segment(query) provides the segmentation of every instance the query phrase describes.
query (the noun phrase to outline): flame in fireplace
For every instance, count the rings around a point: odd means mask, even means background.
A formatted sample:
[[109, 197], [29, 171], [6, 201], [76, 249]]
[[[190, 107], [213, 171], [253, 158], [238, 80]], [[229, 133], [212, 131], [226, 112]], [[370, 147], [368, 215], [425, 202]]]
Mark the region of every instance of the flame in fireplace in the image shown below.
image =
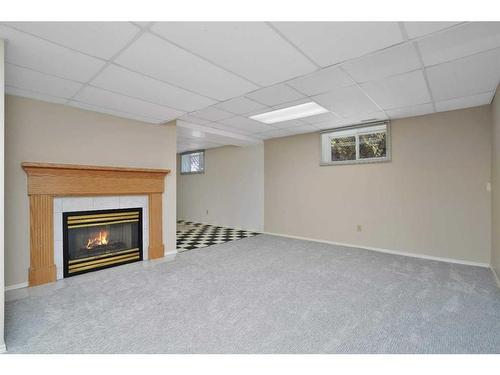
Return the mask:
[[91, 249], [97, 246], [107, 245], [109, 241], [108, 242], [108, 237], [109, 233], [105, 230], [101, 230], [101, 231], [92, 234], [87, 240], [86, 248], [90, 250]]

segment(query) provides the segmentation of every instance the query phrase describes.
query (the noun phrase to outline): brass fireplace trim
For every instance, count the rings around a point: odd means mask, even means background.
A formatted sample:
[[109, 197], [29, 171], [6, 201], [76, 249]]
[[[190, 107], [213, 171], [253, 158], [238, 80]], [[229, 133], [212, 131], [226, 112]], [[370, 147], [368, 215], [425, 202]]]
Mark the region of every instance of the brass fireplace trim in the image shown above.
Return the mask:
[[[103, 258], [110, 258], [111, 254], [102, 254], [100, 255], [92, 256], [80, 259], [75, 259], [67, 261], [69, 265], [71, 265], [75, 263], [81, 263], [81, 262], [93, 260]], [[137, 252], [141, 249], [137, 248], [131, 248], [133, 249], [129, 249], [116, 252], [112, 253], [113, 256], [114, 255], [122, 255], [127, 253], [136, 252]]]
[[107, 223], [112, 223], [116, 221], [119, 221], [131, 219], [138, 219], [138, 215], [124, 215], [120, 217], [108, 217], [108, 216], [100, 218], [78, 219], [68, 219], [68, 223], [72, 225], [75, 224], [96, 223], [101, 223], [104, 225]]
[[126, 253], [123, 253], [119, 255], [115, 253], [111, 254], [107, 254], [107, 256], [101, 259], [89, 260], [86, 258], [79, 260], [79, 262], [70, 264], [68, 268], [70, 272], [80, 268], [84, 266], [94, 266], [94, 268], [98, 268], [100, 264], [113, 261], [112, 263], [116, 263], [124, 260], [131, 257], [140, 256], [140, 253], [138, 249], [133, 249]]
[[131, 261], [140, 260], [140, 253], [135, 253], [133, 254], [127, 254], [122, 256], [110, 257], [109, 259], [105, 259], [95, 262], [99, 263], [91, 263], [91, 262], [72, 267], [69, 267], [68, 274], [77, 273], [77, 272], [86, 271], [90, 269], [94, 269], [121, 263], [128, 263]]
[[118, 217], [127, 216], [133, 214], [133, 212], [126, 212], [122, 213], [110, 213], [98, 214], [80, 215], [76, 215], [68, 217], [68, 219], [75, 220], [88, 219], [97, 218], [108, 217], [106, 218]]
[[93, 222], [124, 219], [133, 218], [138, 218], [139, 214], [138, 212], [123, 212], [125, 213], [109, 214], [106, 213], [102, 214], [76, 215], [72, 216], [68, 216], [68, 222], [74, 223]]
[[117, 224], [121, 223], [125, 223], [138, 222], [138, 217], [137, 219], [125, 220], [111, 221], [103, 222], [99, 222], [83, 224], [68, 225], [68, 229], [74, 228], [89, 227], [107, 225]]
[[30, 254], [29, 285], [33, 286], [56, 281], [56, 268], [54, 263], [53, 214], [53, 198], [69, 196], [143, 195], [148, 195], [149, 205], [149, 259], [163, 258], [164, 250], [162, 230], [162, 197], [165, 190], [165, 178], [171, 170], [161, 169], [127, 168], [100, 166], [25, 162], [21, 164], [28, 177], [27, 181], [30, 204]]

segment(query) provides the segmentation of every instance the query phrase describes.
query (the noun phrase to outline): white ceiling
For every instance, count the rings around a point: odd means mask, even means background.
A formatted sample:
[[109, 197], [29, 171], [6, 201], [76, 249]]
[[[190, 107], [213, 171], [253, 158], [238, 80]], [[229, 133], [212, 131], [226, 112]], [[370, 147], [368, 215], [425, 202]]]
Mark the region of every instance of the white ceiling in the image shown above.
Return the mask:
[[[0, 38], [7, 40], [6, 64], [6, 93], [48, 101], [151, 123], [163, 123], [179, 118], [178, 151], [229, 145], [242, 145], [270, 138], [315, 131], [373, 119], [392, 119], [489, 104], [500, 79], [500, 22], [271, 22], [161, 22], [157, 23], [105, 22], [15, 22], [0, 24]], [[312, 100], [327, 108], [330, 113], [268, 125], [249, 119], [251, 115]]]

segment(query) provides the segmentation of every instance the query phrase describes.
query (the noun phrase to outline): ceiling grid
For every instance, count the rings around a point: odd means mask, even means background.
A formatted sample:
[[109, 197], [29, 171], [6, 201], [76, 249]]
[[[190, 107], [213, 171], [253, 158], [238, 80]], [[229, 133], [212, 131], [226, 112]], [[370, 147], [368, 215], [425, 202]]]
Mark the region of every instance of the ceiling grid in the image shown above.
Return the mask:
[[[271, 22], [235, 23], [90, 22], [76, 23], [7, 22], [0, 24], [0, 37], [7, 40], [6, 63], [6, 93], [29, 97], [152, 123], [165, 123], [177, 118], [193, 125], [179, 136], [179, 150], [256, 142], [265, 139], [343, 126], [371, 118], [392, 119], [487, 104], [491, 102], [500, 77], [500, 22], [415, 22], [345, 23]], [[265, 125], [249, 118], [253, 115], [303, 103], [313, 101], [330, 110], [329, 114]]]

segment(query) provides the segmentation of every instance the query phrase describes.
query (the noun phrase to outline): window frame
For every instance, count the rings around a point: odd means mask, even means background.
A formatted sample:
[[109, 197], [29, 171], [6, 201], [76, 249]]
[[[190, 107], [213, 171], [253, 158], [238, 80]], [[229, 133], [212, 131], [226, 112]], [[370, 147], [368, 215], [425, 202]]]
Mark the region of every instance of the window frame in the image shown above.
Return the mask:
[[[345, 165], [357, 164], [380, 163], [392, 161], [391, 132], [391, 124], [389, 120], [383, 121], [369, 122], [334, 128], [324, 130], [319, 133], [320, 151], [320, 166]], [[336, 133], [356, 129], [367, 128], [378, 125], [386, 125], [386, 157], [359, 159], [359, 136], [362, 135], [375, 133], [368, 131], [355, 134], [356, 154], [356, 159], [352, 160], [328, 161], [323, 161], [323, 138], [327, 133], [329, 139], [336, 138], [332, 135]]]
[[[181, 153], [180, 156], [180, 174], [183, 175], [205, 174], [206, 164], [205, 158], [206, 154], [205, 149], [200, 149], [198, 150], [186, 151]], [[202, 153], [203, 155], [203, 159], [201, 167], [202, 171], [195, 171], [183, 172], [182, 169], [182, 159], [184, 155], [194, 154], [196, 153]]]

